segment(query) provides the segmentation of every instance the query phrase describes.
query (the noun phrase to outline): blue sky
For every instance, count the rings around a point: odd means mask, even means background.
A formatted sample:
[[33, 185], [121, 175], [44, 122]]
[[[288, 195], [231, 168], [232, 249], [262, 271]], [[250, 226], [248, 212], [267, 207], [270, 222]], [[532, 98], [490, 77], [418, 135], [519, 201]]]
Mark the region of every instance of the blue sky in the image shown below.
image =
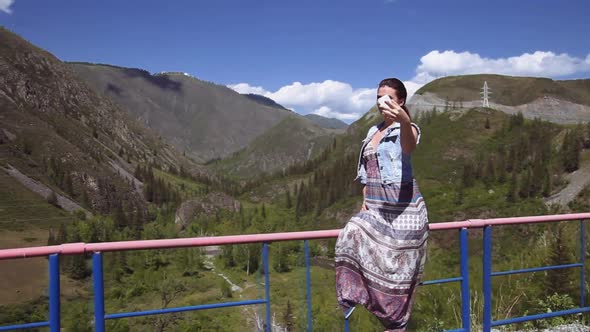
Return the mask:
[[374, 101], [375, 84], [382, 78], [393, 76], [404, 80], [411, 91], [439, 76], [485, 72], [515, 75], [551, 77], [561, 79], [590, 77], [590, 19], [590, 0], [532, 0], [510, 1], [417, 0], [263, 1], [247, 0], [187, 1], [109, 0], [93, 1], [71, 0], [0, 0], [0, 24], [66, 61], [84, 61], [142, 68], [151, 72], [181, 71], [202, 79], [230, 86], [241, 92], [255, 92], [266, 95], [303, 114], [312, 112], [351, 121], [363, 114]]

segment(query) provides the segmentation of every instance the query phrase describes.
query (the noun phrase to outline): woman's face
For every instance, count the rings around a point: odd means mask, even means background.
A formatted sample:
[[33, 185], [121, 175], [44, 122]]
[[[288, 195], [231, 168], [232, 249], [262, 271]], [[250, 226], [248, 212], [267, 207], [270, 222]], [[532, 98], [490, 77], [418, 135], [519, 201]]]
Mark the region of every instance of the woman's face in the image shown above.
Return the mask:
[[[397, 91], [394, 89], [390, 87], [386, 86], [383, 86], [378, 88], [377, 95], [377, 99], [387, 94], [390, 98], [401, 106], [403, 106], [405, 101], [401, 100], [397, 97]], [[381, 105], [377, 104], [377, 105], [380, 112], [381, 114], [383, 109]]]

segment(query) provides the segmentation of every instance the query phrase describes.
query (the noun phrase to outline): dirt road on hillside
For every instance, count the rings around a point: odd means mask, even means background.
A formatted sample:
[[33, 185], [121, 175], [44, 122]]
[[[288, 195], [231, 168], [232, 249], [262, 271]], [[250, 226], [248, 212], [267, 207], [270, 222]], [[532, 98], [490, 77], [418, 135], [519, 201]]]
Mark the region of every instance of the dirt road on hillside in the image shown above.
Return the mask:
[[576, 171], [566, 176], [570, 183], [565, 188], [558, 193], [553, 195], [544, 201], [548, 205], [557, 204], [567, 208], [568, 203], [574, 200], [577, 195], [587, 186], [590, 185], [590, 151], [582, 151], [580, 168]]

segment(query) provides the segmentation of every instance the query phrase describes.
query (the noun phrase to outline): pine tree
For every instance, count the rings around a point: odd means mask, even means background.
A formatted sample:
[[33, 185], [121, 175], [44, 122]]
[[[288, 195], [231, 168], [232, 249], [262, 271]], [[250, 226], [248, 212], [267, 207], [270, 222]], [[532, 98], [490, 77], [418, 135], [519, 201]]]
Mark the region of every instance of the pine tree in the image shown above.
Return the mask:
[[117, 228], [121, 229], [129, 225], [128, 224], [127, 218], [123, 210], [122, 203], [121, 203], [119, 204], [118, 204], [116, 209], [114, 218], [115, 224]]
[[65, 189], [64, 187], [65, 192], [69, 194], [72, 198], [74, 196], [73, 183], [73, 181], [71, 176], [68, 172], [68, 174], [66, 174], [64, 179], [65, 183]]
[[84, 279], [89, 276], [89, 271], [87, 267], [86, 262], [84, 255], [75, 255], [71, 257], [71, 261], [68, 275], [73, 279], [80, 280]]
[[[547, 259], [547, 265], [554, 266], [570, 263], [573, 258], [571, 254], [571, 250], [568, 246], [568, 242], [564, 229], [564, 224], [557, 224], [553, 226], [552, 236], [550, 246], [550, 253]], [[545, 286], [546, 295], [552, 295], [556, 293], [561, 294], [575, 294], [573, 282], [572, 269], [557, 269], [547, 271], [546, 285]]]
[[276, 253], [275, 258], [273, 265], [274, 270], [280, 273], [286, 272], [290, 272], [290, 268], [288, 264], [288, 253], [287, 249], [283, 246], [281, 242], [277, 242], [279, 243], [276, 243], [277, 249], [278, 249]]
[[235, 263], [233, 251], [234, 251], [234, 246], [232, 245], [225, 245], [227, 246], [223, 246], [222, 253], [221, 257], [225, 267], [235, 267], [236, 265], [236, 261]]
[[462, 182], [462, 186], [465, 187], [470, 187], [473, 185], [474, 181], [474, 177], [475, 175], [472, 167], [470, 163], [469, 162], [465, 162], [463, 166]]
[[568, 172], [572, 172], [578, 169], [579, 165], [580, 141], [577, 136], [574, 132], [568, 131], [564, 139], [561, 150], [562, 154], [562, 162], [564, 169]]
[[512, 172], [507, 194], [506, 199], [507, 202], [512, 203], [516, 202], [517, 198], [518, 187], [517, 176], [516, 172]]
[[61, 223], [58, 229], [58, 232], [56, 238], [57, 244], [61, 244], [69, 242], [68, 241], [68, 237], [66, 225], [63, 223]]
[[91, 209], [92, 207], [88, 194], [85, 188], [83, 188], [82, 191], [82, 202], [84, 207], [87, 208]]
[[530, 196], [531, 188], [531, 175], [530, 170], [527, 169], [521, 173], [521, 177], [519, 195], [522, 199], [527, 198]]
[[545, 197], [549, 197], [550, 196], [552, 191], [552, 187], [551, 174], [548, 168], [545, 168], [545, 172], [544, 176], [543, 185], [542, 195]]
[[532, 178], [530, 186], [530, 193], [533, 197], [542, 192], [543, 186], [543, 181], [546, 170], [541, 163], [540, 159], [539, 161], [535, 162], [533, 162], [533, 165]]
[[57, 238], [55, 234], [54, 233], [53, 229], [51, 228], [49, 231], [47, 242], [47, 245], [50, 246], [56, 245], [59, 244], [57, 240]]
[[[84, 279], [89, 276], [89, 271], [87, 267], [86, 262], [84, 255], [75, 255], [68, 257], [70, 262], [66, 261], [65, 264], [68, 274], [71, 278], [76, 280], [80, 280]], [[70, 229], [69, 236], [69, 242], [74, 243], [81, 242], [81, 238], [79, 232], [78, 224], [74, 223]]]
[[507, 182], [506, 181], [507, 174], [506, 169], [506, 157], [503, 151], [503, 149], [499, 154], [498, 158], [497, 169], [497, 178], [498, 182], [503, 183]]
[[494, 159], [493, 157], [489, 157], [486, 165], [485, 172], [484, 171], [485, 176], [484, 180], [488, 186], [496, 180], [496, 173]]
[[292, 207], [292, 203], [291, 196], [289, 188], [287, 188], [286, 193], [286, 208], [289, 209]]
[[463, 204], [464, 198], [464, 189], [462, 186], [456, 191], [455, 202], [454, 200], [455, 205], [459, 206], [459, 205]]

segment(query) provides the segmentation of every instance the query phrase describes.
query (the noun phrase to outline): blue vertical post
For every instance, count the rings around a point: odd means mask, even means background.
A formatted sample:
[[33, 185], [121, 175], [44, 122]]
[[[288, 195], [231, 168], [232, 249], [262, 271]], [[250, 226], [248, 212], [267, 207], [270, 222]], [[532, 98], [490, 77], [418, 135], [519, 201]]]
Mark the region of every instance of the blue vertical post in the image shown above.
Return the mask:
[[491, 314], [492, 306], [491, 277], [492, 279], [491, 270], [492, 265], [491, 250], [491, 233], [492, 229], [490, 225], [484, 227], [483, 263], [483, 288], [484, 304], [483, 327], [484, 332], [491, 332]]
[[580, 307], [585, 307], [585, 299], [584, 301], [585, 293], [585, 247], [586, 249], [585, 240], [585, 226], [583, 218], [580, 222], [580, 262], [582, 265], [580, 269]]
[[345, 318], [344, 331], [345, 332], [349, 332], [349, 319], [347, 318]]
[[269, 276], [268, 251], [268, 245], [265, 241], [263, 244], [263, 261], [265, 277], [265, 290], [266, 312], [266, 331], [269, 332], [271, 331], [271, 308], [270, 303]]
[[311, 281], [310, 272], [309, 249], [309, 245], [308, 240], [304, 240], [305, 261], [306, 267], [306, 285], [307, 291], [306, 289], [307, 305], [307, 313], [308, 331], [311, 332], [312, 330], [312, 318], [311, 295]]
[[105, 321], [104, 298], [103, 271], [102, 253], [96, 251], [93, 255], [93, 268], [94, 298], [94, 316], [95, 331], [100, 332], [105, 332]]
[[50, 332], [60, 332], [60, 286], [59, 263], [59, 254], [53, 254], [49, 256], [49, 314]]
[[469, 280], [468, 257], [468, 232], [467, 228], [460, 228], [460, 256], [461, 282], [461, 296], [462, 324], [464, 331], [470, 331], [470, 297]]

